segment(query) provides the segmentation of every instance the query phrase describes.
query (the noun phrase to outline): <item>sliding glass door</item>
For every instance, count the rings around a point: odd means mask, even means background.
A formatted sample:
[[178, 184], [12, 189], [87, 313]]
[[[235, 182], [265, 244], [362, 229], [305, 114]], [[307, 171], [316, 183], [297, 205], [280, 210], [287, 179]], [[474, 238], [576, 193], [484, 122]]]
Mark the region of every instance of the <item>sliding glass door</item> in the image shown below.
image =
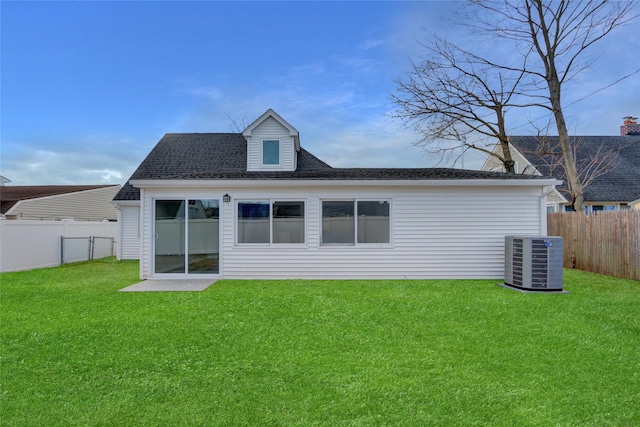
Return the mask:
[[201, 200], [188, 200], [189, 208], [189, 213], [187, 221], [187, 273], [192, 274], [219, 274], [219, 200], [215, 199], [203, 199]]
[[188, 274], [219, 274], [219, 199], [175, 199], [173, 200], [155, 200], [155, 212], [154, 229], [155, 233], [154, 254], [154, 273]]

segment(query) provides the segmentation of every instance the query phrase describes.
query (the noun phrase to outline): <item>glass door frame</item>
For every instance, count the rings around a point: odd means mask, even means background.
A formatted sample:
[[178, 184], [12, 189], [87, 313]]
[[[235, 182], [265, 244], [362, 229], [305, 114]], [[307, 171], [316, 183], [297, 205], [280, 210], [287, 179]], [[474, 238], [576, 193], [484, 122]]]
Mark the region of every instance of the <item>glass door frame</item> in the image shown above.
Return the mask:
[[[211, 279], [220, 278], [222, 271], [222, 235], [221, 237], [222, 225], [223, 199], [221, 195], [208, 195], [199, 195], [177, 196], [173, 195], [161, 196], [155, 196], [151, 198], [151, 216], [150, 220], [151, 224], [150, 255], [150, 273], [151, 278], [159, 279], [170, 278], [193, 279]], [[189, 200], [216, 200], [218, 204], [218, 269], [217, 273], [189, 273]], [[157, 201], [177, 201], [184, 202], [184, 272], [174, 273], [170, 273], [156, 272], [156, 241], [158, 237], [156, 227]]]

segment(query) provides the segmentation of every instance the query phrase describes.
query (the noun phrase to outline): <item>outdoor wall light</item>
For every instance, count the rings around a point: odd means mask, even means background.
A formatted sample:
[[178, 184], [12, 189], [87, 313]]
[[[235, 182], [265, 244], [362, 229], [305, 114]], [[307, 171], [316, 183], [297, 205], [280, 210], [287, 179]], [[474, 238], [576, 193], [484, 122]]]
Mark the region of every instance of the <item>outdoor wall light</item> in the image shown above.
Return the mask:
[[231, 196], [229, 194], [225, 194], [223, 197], [223, 202], [227, 203], [231, 201]]

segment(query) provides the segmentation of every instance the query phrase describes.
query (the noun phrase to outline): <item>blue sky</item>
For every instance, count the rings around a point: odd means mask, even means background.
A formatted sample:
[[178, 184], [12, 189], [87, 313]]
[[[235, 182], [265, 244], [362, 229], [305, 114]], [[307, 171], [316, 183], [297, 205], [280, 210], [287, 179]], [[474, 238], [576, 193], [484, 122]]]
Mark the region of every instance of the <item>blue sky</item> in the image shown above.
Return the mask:
[[[418, 40], [429, 30], [456, 39], [462, 32], [448, 22], [451, 12], [460, 6], [459, 2], [114, 2], [1, 2], [1, 174], [17, 185], [54, 184], [123, 184], [165, 132], [234, 132], [237, 125], [248, 124], [271, 107], [300, 131], [302, 146], [335, 167], [430, 167], [437, 162], [412, 144], [420, 138], [387, 115], [394, 109], [389, 94], [395, 91], [394, 77], [402, 76], [420, 52]], [[575, 135], [616, 135], [625, 115], [640, 115], [640, 39], [636, 27], [620, 28], [592, 51], [593, 66], [565, 89], [567, 104], [591, 95], [567, 108], [569, 126]], [[513, 121], [514, 135], [534, 132], [525, 125], [530, 117], [520, 117]], [[483, 159], [469, 154], [464, 166], [479, 169]], [[631, 77], [601, 91], [613, 82], [635, 72]]]

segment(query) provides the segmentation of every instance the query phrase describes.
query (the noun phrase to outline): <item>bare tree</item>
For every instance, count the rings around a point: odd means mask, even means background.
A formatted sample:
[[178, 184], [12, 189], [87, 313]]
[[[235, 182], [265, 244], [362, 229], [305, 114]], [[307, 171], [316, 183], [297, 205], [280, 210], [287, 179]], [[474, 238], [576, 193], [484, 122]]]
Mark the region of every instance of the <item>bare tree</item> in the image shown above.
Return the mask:
[[[526, 58], [538, 58], [538, 61], [528, 61], [525, 69], [513, 70], [518, 73], [525, 71], [534, 84], [546, 87], [548, 101], [544, 107], [551, 111], [556, 125], [568, 184], [575, 197], [574, 204], [576, 210], [583, 210], [584, 183], [578, 171], [575, 152], [571, 145], [562, 104], [562, 93], [563, 85], [584, 69], [585, 65], [579, 62], [585, 51], [617, 27], [624, 24], [637, 17], [637, 0], [619, 1], [597, 0], [565, 0], [553, 1], [531, 0], [502, 0], [498, 1], [470, 0], [477, 8], [490, 12], [485, 20], [478, 20], [478, 16], [474, 14], [473, 19], [476, 24], [471, 24], [484, 31], [515, 42], [519, 52]], [[492, 64], [502, 69], [511, 69], [499, 64]]]
[[227, 113], [227, 117], [231, 123], [232, 126], [234, 130], [238, 133], [242, 133], [246, 128], [249, 124], [246, 113], [245, 113], [241, 115], [239, 119], [235, 119]]
[[564, 195], [574, 210], [583, 211], [576, 204], [576, 200], [583, 198], [587, 189], [594, 180], [608, 173], [618, 167], [621, 161], [620, 156], [629, 145], [606, 146], [606, 144], [588, 143], [580, 137], [570, 137], [569, 142], [570, 149], [576, 161], [576, 169], [581, 186], [577, 188], [573, 187], [568, 179], [568, 174], [563, 152], [559, 137], [550, 137], [542, 133], [538, 138], [537, 145], [532, 149], [521, 148], [522, 153], [530, 160], [537, 169], [566, 182], [567, 188], [558, 188], [559, 192]]
[[[516, 173], [509, 144], [505, 117], [508, 109], [528, 106], [513, 101], [522, 98], [519, 92], [525, 72], [515, 73], [492, 66], [486, 60], [436, 36], [423, 45], [426, 56], [414, 64], [405, 79], [396, 78], [397, 93], [390, 96], [398, 108], [391, 116], [401, 119], [424, 137], [414, 145], [422, 146], [428, 153], [440, 155], [441, 160], [448, 158], [463, 144], [464, 150], [473, 149], [495, 157], [501, 162], [508, 173]], [[486, 143], [468, 142], [466, 137], [472, 134], [485, 136]], [[502, 150], [493, 150], [496, 138]], [[452, 141], [459, 142], [453, 146]]]
[[418, 145], [424, 145], [427, 151], [443, 153], [454, 148], [438, 144], [438, 140], [460, 140], [471, 132], [498, 139], [501, 150], [491, 150], [491, 144], [483, 146], [465, 144], [469, 148], [477, 149], [498, 158], [507, 171], [514, 172], [505, 124], [505, 114], [510, 108], [541, 107], [551, 112], [557, 131], [568, 185], [573, 190], [575, 209], [583, 209], [584, 183], [576, 164], [576, 148], [571, 145], [562, 104], [562, 92], [565, 84], [586, 68], [586, 64], [580, 62], [587, 50], [617, 27], [628, 22], [636, 17], [638, 0], [619, 1], [599, 0], [561, 0], [553, 1], [531, 0], [469, 0], [470, 13], [460, 21], [470, 31], [476, 30], [514, 43], [515, 62], [498, 61], [472, 53], [435, 37], [427, 47], [427, 57], [413, 67], [406, 80], [396, 80], [399, 94], [392, 97], [399, 108], [394, 115], [424, 134]]

